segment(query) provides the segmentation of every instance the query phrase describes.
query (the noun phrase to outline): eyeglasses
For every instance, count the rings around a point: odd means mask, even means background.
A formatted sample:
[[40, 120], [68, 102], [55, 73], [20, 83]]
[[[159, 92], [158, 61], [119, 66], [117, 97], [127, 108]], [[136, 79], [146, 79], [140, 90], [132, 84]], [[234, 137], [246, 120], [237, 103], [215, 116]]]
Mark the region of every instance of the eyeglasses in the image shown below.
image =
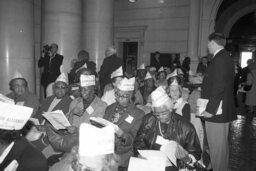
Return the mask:
[[117, 92], [115, 92], [115, 95], [116, 97], [122, 99], [120, 98], [125, 99], [127, 99], [131, 96], [128, 94], [124, 94], [122, 95]]
[[162, 112], [154, 112], [154, 116], [158, 117], [157, 118], [169, 115], [170, 113], [170, 111], [166, 111]]

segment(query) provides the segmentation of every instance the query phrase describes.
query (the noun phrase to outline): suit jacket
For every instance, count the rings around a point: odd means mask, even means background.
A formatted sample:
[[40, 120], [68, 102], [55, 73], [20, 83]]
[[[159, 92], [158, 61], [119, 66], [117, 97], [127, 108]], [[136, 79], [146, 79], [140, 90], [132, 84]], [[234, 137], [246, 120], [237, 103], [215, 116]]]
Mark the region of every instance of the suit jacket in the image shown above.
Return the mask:
[[39, 151], [28, 142], [24, 137], [21, 137], [15, 141], [14, 145], [11, 150], [8, 154], [4, 160], [0, 165], [0, 170], [2, 171], [14, 160], [16, 160], [17, 161], [19, 165], [18, 166], [17, 171], [46, 171], [48, 170], [47, 166], [47, 162], [46, 159], [40, 151]]
[[119, 68], [121, 65], [122, 67], [122, 59], [116, 56], [117, 55], [112, 55], [110, 56], [105, 58], [102, 65], [101, 66], [99, 73], [100, 81], [100, 87], [102, 94], [104, 89], [104, 88], [106, 84], [111, 83], [111, 79], [110, 77], [112, 72]]
[[44, 69], [44, 71], [42, 73], [41, 80], [41, 84], [46, 87], [49, 83], [54, 82], [60, 74], [60, 66], [62, 65], [63, 59], [65, 57], [61, 56], [63, 55], [57, 54], [51, 59], [51, 63], [50, 61], [50, 57], [48, 55], [43, 58], [40, 58], [39, 62], [38, 60], [38, 67], [43, 67]]
[[[124, 131], [125, 136], [121, 138], [116, 138], [115, 143], [115, 153], [119, 155], [120, 157], [120, 165], [127, 168], [130, 157], [133, 155], [133, 142], [139, 128], [142, 122], [142, 120], [144, 116], [144, 112], [136, 107], [134, 104], [130, 104], [127, 109], [125, 113], [123, 113], [116, 124], [117, 125]], [[116, 107], [117, 107], [117, 103], [114, 103], [106, 108], [105, 114], [103, 118], [107, 120], [111, 121], [112, 117], [114, 116]]]
[[[48, 111], [48, 109], [50, 106], [55, 97], [55, 95], [51, 95], [53, 96], [50, 96], [43, 100], [42, 104], [36, 115], [36, 119], [37, 117], [40, 121], [40, 123], [43, 119], [42, 115], [43, 113]], [[52, 111], [58, 110], [62, 110], [64, 114], [68, 113], [70, 104], [72, 101], [72, 100], [70, 96], [66, 95], [67, 96], [64, 96], [60, 102], [54, 107]]]
[[[212, 60], [206, 71], [203, 82], [202, 87], [201, 98], [205, 99], [209, 99], [206, 109], [206, 111], [214, 115], [212, 118], [205, 119], [206, 121], [219, 123], [223, 123], [232, 121], [236, 119], [235, 110], [234, 98], [233, 94], [234, 88], [234, 79], [235, 75], [234, 66], [232, 59], [226, 50], [223, 49], [216, 54]], [[222, 115], [216, 115], [217, 111], [221, 101], [223, 102], [222, 107]]]

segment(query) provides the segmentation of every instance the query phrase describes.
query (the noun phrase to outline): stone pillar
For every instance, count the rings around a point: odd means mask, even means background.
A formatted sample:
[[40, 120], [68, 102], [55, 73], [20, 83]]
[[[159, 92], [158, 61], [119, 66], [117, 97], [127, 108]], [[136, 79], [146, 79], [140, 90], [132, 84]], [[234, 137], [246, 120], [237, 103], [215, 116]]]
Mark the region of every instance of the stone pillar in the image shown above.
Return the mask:
[[42, 45], [54, 43], [57, 43], [59, 47], [58, 53], [64, 56], [63, 66], [64, 72], [69, 72], [70, 68], [70, 63], [72, 59], [77, 57], [77, 53], [81, 48], [81, 37], [82, 9], [82, 5], [81, 0], [43, 0], [42, 3]]
[[188, 42], [187, 57], [188, 55], [191, 59], [191, 70], [196, 71], [196, 69], [198, 62], [198, 47], [199, 41], [200, 15], [200, 6], [201, 4], [200, 0], [190, 0], [190, 10], [189, 23]]
[[0, 93], [5, 94], [9, 93], [9, 82], [13, 75], [15, 71], [19, 71], [27, 80], [30, 91], [35, 92], [35, 81], [34, 50], [34, 43], [33, 20], [33, 0], [1, 0], [0, 3], [0, 59]]
[[84, 0], [83, 9], [84, 9], [83, 26], [83, 43], [85, 50], [87, 50], [90, 54], [90, 60], [94, 61], [96, 64], [97, 70], [99, 70], [105, 56], [105, 49], [109, 46], [113, 45], [113, 0]]

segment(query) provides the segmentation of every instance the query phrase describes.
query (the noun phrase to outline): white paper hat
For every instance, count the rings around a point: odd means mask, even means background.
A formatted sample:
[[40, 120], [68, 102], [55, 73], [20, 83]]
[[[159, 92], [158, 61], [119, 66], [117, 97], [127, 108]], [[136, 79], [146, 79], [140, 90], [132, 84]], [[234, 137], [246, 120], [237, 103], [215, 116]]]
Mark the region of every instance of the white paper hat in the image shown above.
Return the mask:
[[128, 79], [127, 78], [123, 78], [119, 83], [117, 86], [118, 89], [122, 91], [133, 91], [135, 86], [135, 77]]
[[114, 128], [110, 125], [103, 128], [98, 128], [92, 125], [86, 123], [82, 123], [80, 126], [79, 135], [79, 154], [81, 157], [84, 156], [94, 156], [108, 154], [114, 153], [114, 141], [115, 137], [114, 132]]
[[169, 97], [166, 92], [162, 86], [159, 86], [158, 88], [151, 93], [152, 103], [152, 107], [157, 107], [161, 106], [166, 103], [169, 99]]
[[183, 71], [179, 68], [175, 69], [177, 70], [177, 74], [180, 75], [184, 75]]
[[76, 70], [76, 72], [77, 72], [82, 69], [85, 68], [87, 68], [87, 63], [85, 63], [85, 64]]
[[145, 80], [153, 78], [149, 72], [148, 71], [144, 79]]
[[32, 115], [33, 109], [28, 107], [16, 105], [11, 104], [2, 102], [0, 102], [0, 129], [11, 130], [21, 130]]
[[141, 69], [145, 69], [145, 64], [141, 64], [138, 69], [138, 70]]
[[113, 72], [112, 71], [111, 78], [111, 79], [115, 77], [122, 77], [123, 75], [123, 69], [121, 65], [120, 67]]
[[81, 75], [80, 78], [80, 85], [83, 87], [87, 86], [91, 86], [96, 85], [95, 80], [95, 75]]
[[160, 72], [164, 71], [164, 68], [162, 67], [160, 68], [159, 68], [158, 72]]
[[65, 82], [63, 83], [69, 84], [68, 78], [67, 78], [66, 74], [62, 72], [58, 77], [55, 82]]
[[173, 77], [178, 76], [177, 69], [175, 69], [172, 73], [168, 74], [166, 78], [168, 81], [168, 79]]
[[156, 71], [156, 68], [154, 67], [150, 67], [149, 71]]
[[12, 79], [23, 78], [24, 78], [20, 72], [16, 71], [13, 76]]

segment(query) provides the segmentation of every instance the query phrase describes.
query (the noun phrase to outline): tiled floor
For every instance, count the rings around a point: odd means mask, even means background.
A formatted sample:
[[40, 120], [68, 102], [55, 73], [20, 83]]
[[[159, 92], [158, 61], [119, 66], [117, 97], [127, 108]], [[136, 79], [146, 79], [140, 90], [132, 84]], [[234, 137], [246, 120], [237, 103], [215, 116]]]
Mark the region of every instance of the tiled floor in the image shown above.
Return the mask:
[[230, 131], [230, 145], [231, 143], [230, 150], [230, 169], [233, 171], [256, 171], [256, 116], [254, 117], [251, 115], [245, 116], [238, 116], [238, 119], [232, 123]]

